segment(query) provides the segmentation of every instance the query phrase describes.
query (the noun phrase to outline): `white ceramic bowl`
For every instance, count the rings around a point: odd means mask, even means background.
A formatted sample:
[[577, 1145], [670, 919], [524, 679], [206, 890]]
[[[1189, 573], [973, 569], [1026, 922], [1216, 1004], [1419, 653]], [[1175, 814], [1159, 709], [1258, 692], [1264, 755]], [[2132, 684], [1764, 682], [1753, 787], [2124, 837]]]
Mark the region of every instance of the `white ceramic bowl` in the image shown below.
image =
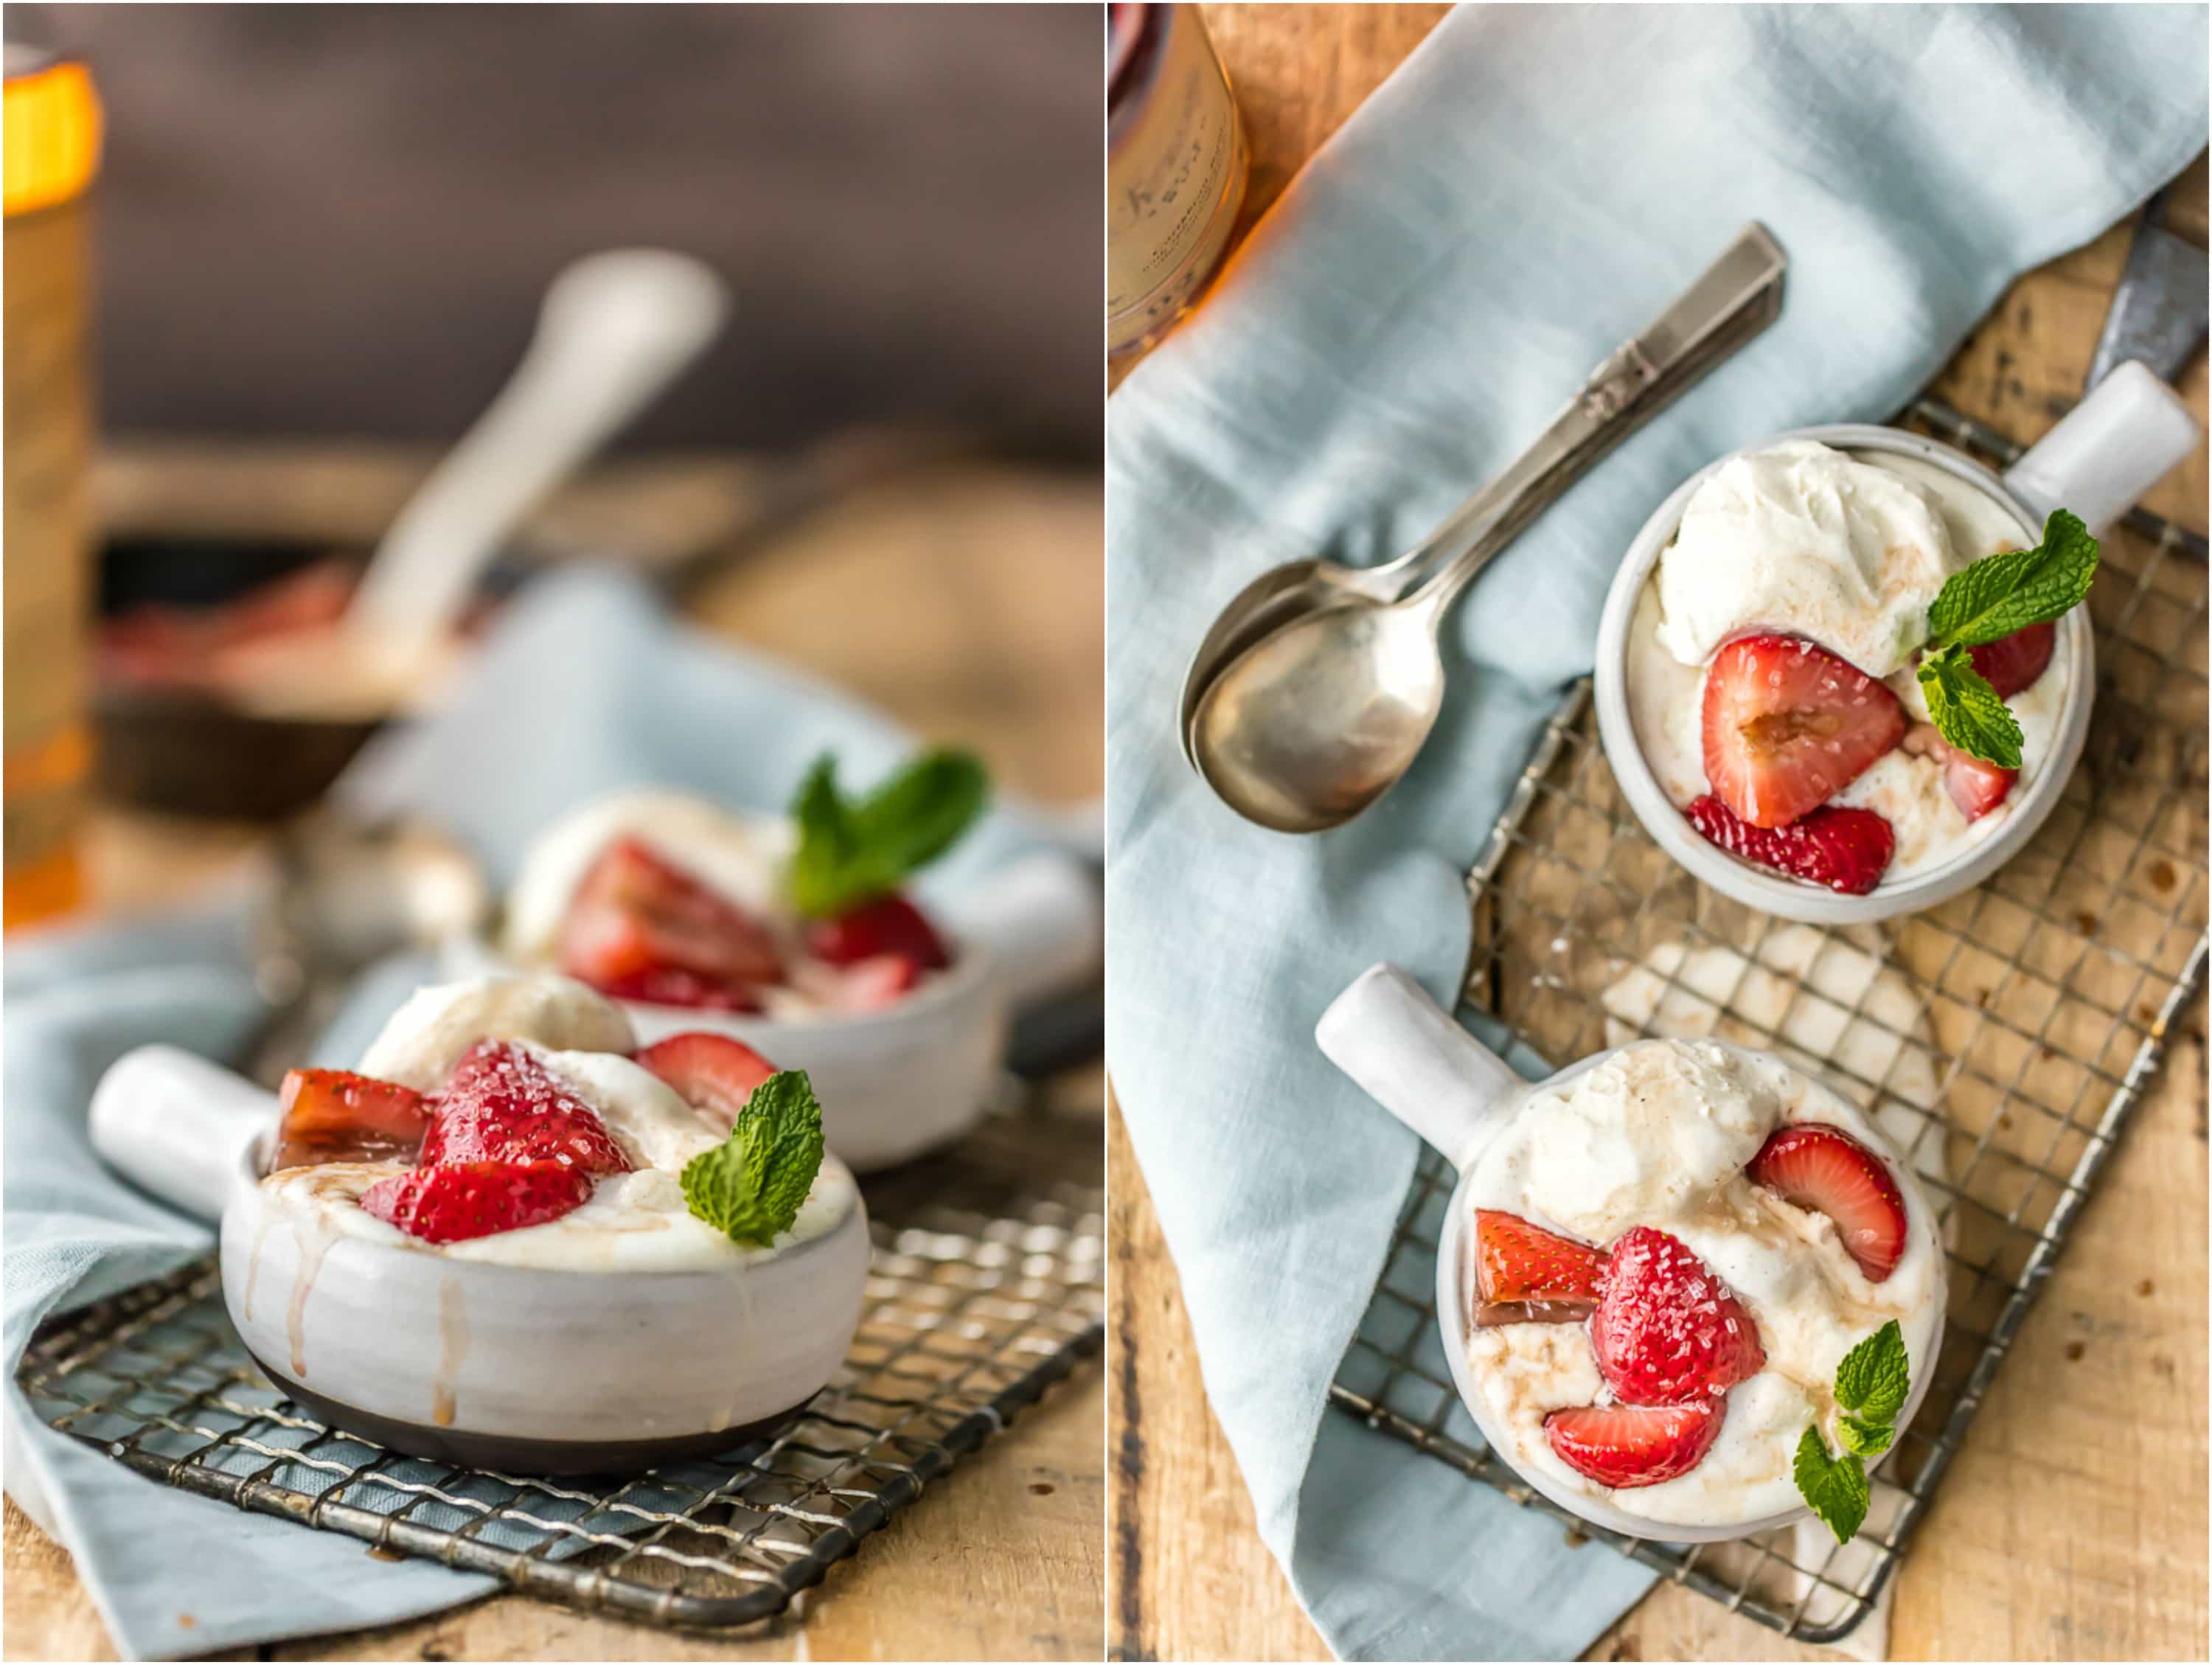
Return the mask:
[[270, 1217], [258, 1167], [277, 1117], [275, 1097], [232, 1073], [176, 1048], [151, 1046], [125, 1055], [104, 1075], [91, 1107], [92, 1139], [101, 1156], [144, 1189], [221, 1225], [220, 1265], [226, 1306], [248, 1349], [276, 1384], [335, 1425], [413, 1455], [514, 1473], [624, 1474], [733, 1449], [787, 1425], [829, 1381], [846, 1355], [861, 1310], [870, 1249], [861, 1200], [830, 1232], [762, 1261], [678, 1273], [578, 1273], [486, 1264], [349, 1237], [299, 1231], [290, 1217]]
[[1699, 881], [1741, 902], [1780, 917], [1820, 925], [1863, 924], [1928, 909], [1981, 882], [2024, 847], [2057, 805], [2086, 740], [2095, 687], [2094, 638], [2087, 608], [2077, 608], [2060, 622], [2053, 661], [2070, 679], [2051, 750], [1998, 823], [1955, 860], [1856, 896], [1844, 895], [1740, 860], [1702, 838], [1660, 785], [1644, 757], [1630, 708], [1627, 668], [1630, 629], [1645, 585], [1675, 532], [1691, 495], [1732, 458], [1795, 440], [1814, 440], [1839, 449], [1895, 453], [1926, 462], [1987, 496], [2014, 520], [2027, 547], [2041, 540], [2043, 514], [2067, 506], [2100, 532], [2194, 447], [2197, 430], [2176, 397], [2138, 363], [2122, 366], [2002, 479], [1954, 448], [1901, 429], [1861, 424], [1829, 425], [1772, 435], [1713, 462], [1686, 482], [1661, 505], [1635, 537], [1612, 585], [1601, 622], [1595, 662], [1595, 697], [1602, 746], [1625, 798], [1654, 841]]
[[[1078, 863], [1047, 852], [1024, 859], [939, 911], [954, 952], [954, 963], [898, 1004], [878, 1012], [801, 1021], [623, 1000], [642, 1045], [687, 1030], [716, 1032], [740, 1040], [781, 1068], [805, 1070], [824, 1109], [825, 1136], [832, 1150], [857, 1171], [872, 1171], [907, 1160], [961, 1136], [974, 1126], [994, 1096], [1012, 1012], [1018, 1005], [1065, 986], [1096, 968], [1103, 933], [1096, 884]], [[474, 940], [452, 945], [446, 957], [445, 975], [460, 976], [508, 972], [516, 969], [489, 945]]]
[[[1500, 1460], [1512, 1465], [1513, 1441], [1468, 1361], [1471, 1313], [1463, 1233], [1472, 1207], [1466, 1194], [1469, 1176], [1490, 1140], [1535, 1092], [1571, 1080], [1620, 1049], [1595, 1053], [1540, 1082], [1526, 1081], [1465, 1030], [1399, 968], [1383, 963], [1362, 975], [1334, 1001], [1316, 1026], [1316, 1040], [1325, 1054], [1395, 1116], [1452, 1162], [1460, 1176], [1448, 1204], [1437, 1251], [1436, 1303], [1443, 1342], [1456, 1389], [1486, 1442]], [[1713, 1542], [1747, 1536], [1810, 1518], [1803, 1506], [1758, 1518], [1728, 1523], [1672, 1522], [1631, 1513], [1540, 1473], [1515, 1468], [1522, 1479], [1555, 1504], [1591, 1523], [1626, 1535], [1668, 1542]], [[1935, 1213], [1915, 1175], [1875, 1128], [1857, 1129], [1884, 1159], [1905, 1195], [1909, 1215], [1929, 1233], [1936, 1279], [1929, 1305], [1932, 1321], [1923, 1350], [1914, 1356], [1911, 1392], [1897, 1425], [1908, 1425], [1933, 1378], [1942, 1336], [1946, 1281], [1942, 1245], [1934, 1235]], [[1741, 1055], [1781, 1062], [1753, 1049], [1729, 1047]]]

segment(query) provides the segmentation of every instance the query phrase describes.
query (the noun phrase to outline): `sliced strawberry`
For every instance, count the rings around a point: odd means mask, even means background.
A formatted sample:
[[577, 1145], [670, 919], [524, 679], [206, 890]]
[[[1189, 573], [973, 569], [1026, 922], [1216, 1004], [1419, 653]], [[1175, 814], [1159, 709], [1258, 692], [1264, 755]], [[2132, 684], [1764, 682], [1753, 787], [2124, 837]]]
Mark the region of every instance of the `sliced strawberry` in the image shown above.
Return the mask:
[[525, 1228], [556, 1218], [580, 1206], [591, 1194], [593, 1180], [578, 1169], [555, 1163], [472, 1162], [450, 1165], [418, 1167], [380, 1181], [361, 1196], [361, 1207], [369, 1214], [424, 1241], [440, 1243]]
[[1902, 744], [1905, 751], [1934, 760], [1942, 766], [1946, 791], [1968, 822], [1974, 821], [2002, 804], [2017, 781], [2019, 771], [2005, 769], [1950, 745], [1931, 724], [1915, 724]]
[[1613, 1490], [1624, 1490], [1657, 1484], [1691, 1472], [1701, 1461], [1717, 1437], [1725, 1409], [1720, 1400], [1702, 1400], [1671, 1407], [1601, 1406], [1557, 1411], [1545, 1418], [1544, 1428], [1549, 1444], [1560, 1459], [1584, 1476]]
[[832, 1000], [838, 1010], [858, 1013], [881, 1010], [896, 1004], [919, 981], [922, 969], [913, 960], [900, 954], [884, 954], [861, 960], [839, 969]]
[[412, 1161], [424, 1138], [429, 1108], [423, 1096], [401, 1085], [336, 1070], [294, 1070], [285, 1076], [280, 1091], [280, 1121], [272, 1170], [339, 1162]]
[[1771, 1134], [1746, 1169], [1750, 1177], [1795, 1206], [1826, 1215], [1834, 1223], [1844, 1246], [1871, 1282], [1883, 1282], [1890, 1276], [1904, 1253], [1908, 1227], [1901, 1189], [1881, 1159], [1850, 1134], [1826, 1124], [1796, 1123]]
[[912, 960], [921, 970], [940, 969], [951, 963], [949, 951], [929, 919], [903, 894], [886, 895], [847, 913], [811, 925], [808, 933], [808, 948], [817, 957], [840, 966], [883, 955], [896, 955]]
[[745, 984], [717, 981], [679, 967], [652, 966], [616, 977], [600, 979], [595, 985], [599, 992], [611, 998], [664, 1006], [742, 1012], [759, 1012], [765, 1009], [756, 989]]
[[1639, 1225], [1614, 1242], [1608, 1254], [1601, 1299], [1590, 1322], [1590, 1341], [1601, 1371], [1618, 1398], [1633, 1406], [1671, 1405], [1717, 1396], [1759, 1371], [1765, 1361], [1756, 1324], [1747, 1309], [1692, 1250], [1670, 1234]]
[[2008, 697], [2033, 685], [2048, 665], [2055, 651], [2055, 623], [2035, 624], [1995, 641], [1974, 646], [1967, 649], [1973, 665], [1991, 685], [2000, 697]]
[[756, 1051], [734, 1039], [707, 1032], [686, 1032], [668, 1037], [635, 1054], [635, 1061], [664, 1081], [693, 1107], [710, 1113], [732, 1126], [754, 1090], [779, 1072]]
[[1787, 827], [1768, 829], [1748, 825], [1717, 797], [1710, 794], [1694, 800], [1685, 813], [1697, 830], [1711, 842], [1738, 857], [1846, 894], [1863, 895], [1876, 887], [1895, 850], [1894, 831], [1885, 817], [1870, 810], [1823, 805]]
[[587, 1174], [628, 1172], [631, 1165], [592, 1109], [550, 1073], [535, 1056], [511, 1042], [481, 1041], [463, 1055], [434, 1105], [420, 1155], [421, 1165], [543, 1163], [571, 1167]]
[[781, 957], [769, 928], [691, 875], [662, 858], [635, 836], [623, 836], [609, 844], [582, 881], [562, 922], [556, 951], [561, 970], [597, 987], [661, 968], [675, 968], [720, 983], [754, 984], [779, 981], [782, 974]]
[[1604, 1261], [1596, 1250], [1504, 1211], [1478, 1209], [1475, 1213], [1478, 1285], [1481, 1302], [1486, 1305], [1539, 1302], [1595, 1305], [1599, 1298]]
[[1704, 764], [1711, 790], [1742, 820], [1761, 829], [1785, 826], [1821, 805], [1900, 742], [1908, 724], [1895, 694], [1844, 659], [1800, 637], [1757, 634], [1732, 641], [1717, 650], [1707, 674], [1702, 709]]

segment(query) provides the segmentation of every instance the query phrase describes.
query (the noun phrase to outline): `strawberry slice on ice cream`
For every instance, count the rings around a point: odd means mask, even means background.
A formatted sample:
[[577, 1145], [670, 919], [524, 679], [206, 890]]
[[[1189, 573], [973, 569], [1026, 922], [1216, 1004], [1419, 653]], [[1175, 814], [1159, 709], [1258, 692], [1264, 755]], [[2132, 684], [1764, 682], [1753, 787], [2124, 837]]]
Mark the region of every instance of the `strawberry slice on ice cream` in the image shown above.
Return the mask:
[[806, 938], [811, 952], [831, 964], [845, 965], [881, 956], [894, 955], [911, 961], [919, 970], [940, 969], [950, 963], [951, 955], [933, 924], [916, 905], [901, 893], [884, 896], [842, 914], [813, 923]]
[[363, 1211], [422, 1241], [441, 1243], [519, 1230], [555, 1220], [581, 1205], [592, 1194], [592, 1178], [578, 1168], [553, 1162], [507, 1162], [485, 1161], [420, 1167], [389, 1176], [371, 1187], [360, 1199]]
[[1737, 857], [1845, 894], [1863, 895], [1875, 890], [1895, 852], [1895, 831], [1886, 818], [1870, 809], [1822, 805], [1787, 826], [1768, 829], [1746, 823], [1717, 796], [1709, 793], [1692, 802], [1685, 814], [1707, 841]]
[[629, 1172], [631, 1165], [592, 1109], [551, 1073], [535, 1056], [511, 1042], [485, 1040], [462, 1056], [434, 1108], [420, 1155], [422, 1166], [492, 1164], [544, 1164], [574, 1169], [583, 1176]]
[[1750, 1177], [1792, 1205], [1826, 1215], [1833, 1222], [1845, 1249], [1870, 1282], [1887, 1281], [1903, 1255], [1908, 1231], [1901, 1189], [1881, 1158], [1850, 1134], [1826, 1124], [1797, 1122], [1771, 1134], [1746, 1169]]
[[2002, 804], [2018, 781], [2020, 771], [2005, 769], [1949, 744], [1931, 724], [1915, 724], [1903, 743], [1905, 751], [1934, 759], [1941, 765], [1947, 793], [1968, 822], [1975, 821]]
[[1719, 648], [1707, 671], [1702, 708], [1702, 744], [1705, 775], [1714, 793], [1742, 821], [1763, 829], [1786, 826], [1823, 804], [1904, 739], [1908, 720], [1894, 693], [1846, 661], [1803, 638], [1765, 633], [1739, 637]]
[[1692, 1471], [1716, 1440], [1725, 1413], [1722, 1400], [1703, 1399], [1678, 1405], [1648, 1407], [1620, 1404], [1555, 1411], [1544, 1419], [1544, 1432], [1553, 1450], [1571, 1468], [1599, 1484], [1618, 1491], [1659, 1484]]
[[600, 989], [646, 973], [673, 968], [707, 983], [732, 988], [732, 998], [743, 998], [744, 986], [779, 981], [783, 973], [782, 957], [769, 928], [694, 877], [656, 854], [641, 839], [628, 835], [611, 842], [592, 866], [571, 901], [558, 938], [557, 959], [561, 970]]
[[1639, 1225], [1612, 1244], [1605, 1269], [1602, 1294], [1590, 1323], [1590, 1340], [1601, 1372], [1619, 1399], [1635, 1406], [1674, 1405], [1718, 1397], [1761, 1369], [1765, 1359], [1755, 1321], [1727, 1285], [1680, 1239], [1656, 1229]]
[[1598, 1302], [1605, 1260], [1596, 1250], [1504, 1211], [1478, 1209], [1475, 1213], [1478, 1302], [1473, 1318], [1478, 1328], [1516, 1322], [1567, 1322], [1586, 1316]]
[[413, 1160], [425, 1137], [430, 1106], [423, 1096], [401, 1085], [339, 1070], [293, 1070], [285, 1076], [280, 1090], [280, 1123], [270, 1170], [331, 1163]]
[[2056, 623], [2048, 622], [2033, 625], [1994, 641], [1975, 645], [1966, 650], [1973, 665], [2001, 698], [2007, 698], [2034, 684], [2054, 655]]
[[748, 1046], [729, 1037], [707, 1032], [689, 1032], [670, 1036], [637, 1053], [635, 1061], [663, 1080], [689, 1103], [732, 1126], [754, 1091], [777, 1073], [776, 1067]]

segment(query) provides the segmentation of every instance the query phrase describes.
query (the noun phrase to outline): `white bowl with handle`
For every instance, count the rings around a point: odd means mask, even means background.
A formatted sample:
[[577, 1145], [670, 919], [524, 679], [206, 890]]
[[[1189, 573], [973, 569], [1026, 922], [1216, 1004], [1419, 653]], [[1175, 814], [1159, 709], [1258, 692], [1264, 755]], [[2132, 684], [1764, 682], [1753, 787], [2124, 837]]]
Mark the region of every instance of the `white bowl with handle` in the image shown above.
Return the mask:
[[[1723, 1522], [1667, 1521], [1629, 1511], [1545, 1472], [1514, 1462], [1515, 1439], [1468, 1361], [1474, 1302], [1465, 1231], [1473, 1212], [1468, 1183], [1486, 1148], [1536, 1094], [1571, 1082], [1621, 1048], [1591, 1054], [1542, 1081], [1528, 1082], [1473, 1036], [1398, 967], [1378, 963], [1346, 987], [1320, 1018], [1315, 1035], [1322, 1052], [1381, 1105], [1452, 1163], [1459, 1176], [1446, 1208], [1437, 1249], [1436, 1306], [1443, 1344], [1458, 1394], [1492, 1452], [1551, 1502], [1595, 1525], [1626, 1535], [1668, 1542], [1720, 1542], [1794, 1524], [1811, 1516], [1803, 1505], [1754, 1518]], [[1910, 1396], [1895, 1425], [1907, 1426], [1932, 1381], [1942, 1334], [1945, 1292], [1944, 1261], [1934, 1211], [1912, 1171], [1879, 1131], [1835, 1098], [1852, 1132], [1881, 1159], [1905, 1198], [1909, 1242], [1932, 1258], [1933, 1287], [1905, 1330], [1911, 1365]], [[1797, 1067], [1763, 1052], [1717, 1042], [1702, 1042], [1749, 1058]]]
[[[778, 1068], [806, 1070], [824, 1109], [824, 1133], [831, 1150], [858, 1172], [884, 1169], [951, 1142], [973, 1128], [995, 1096], [1012, 1016], [1021, 1005], [1066, 987], [1096, 969], [1103, 937], [1097, 885], [1082, 866], [1063, 854], [1041, 852], [1018, 860], [934, 911], [952, 953], [952, 963], [896, 1004], [878, 1012], [797, 1019], [620, 1000], [643, 1046], [678, 1032], [703, 1030], [729, 1036], [754, 1048]], [[472, 938], [448, 947], [443, 973], [452, 976], [502, 974], [516, 968], [489, 945]]]
[[154, 1045], [128, 1053], [104, 1074], [90, 1106], [94, 1147], [111, 1166], [154, 1196], [219, 1226], [224, 1303], [246, 1346], [274, 1383], [334, 1426], [415, 1456], [513, 1474], [627, 1474], [733, 1450], [787, 1426], [840, 1368], [860, 1319], [870, 1253], [866, 1212], [855, 1188], [850, 1209], [830, 1231], [769, 1257], [679, 1272], [550, 1270], [455, 1259], [427, 1246], [398, 1245], [329, 1231], [272, 1206], [259, 1171], [279, 1116], [276, 1097], [239, 1076], [176, 1048]]
[[1690, 499], [1712, 474], [1733, 459], [1793, 441], [1815, 441], [1839, 450], [1894, 453], [1928, 464], [1988, 498], [2014, 520], [2024, 548], [2040, 543], [2044, 520], [2052, 508], [2068, 507], [2100, 533], [2195, 447], [2198, 435], [2193, 420], [2173, 392], [2139, 362], [2123, 364], [2001, 477], [1950, 446], [1901, 429], [1866, 424], [1832, 424], [1771, 435], [1707, 465], [1663, 501], [1633, 539], [1608, 592], [1595, 647], [1594, 696], [1602, 747], [1625, 799], [1655, 842], [1698, 880], [1731, 898], [1778, 917], [1819, 925], [1863, 924], [1926, 910], [1982, 882], [2025, 846], [2057, 805], [2084, 745], [2095, 693], [2094, 640], [2087, 606], [2077, 607], [2058, 622], [2052, 665], [2069, 679], [2051, 748], [1999, 822], [1953, 860], [1856, 896], [1841, 894], [1741, 860], [1704, 839], [1664, 789], [1644, 755], [1629, 698], [1631, 632], [1647, 581], [1672, 542]]

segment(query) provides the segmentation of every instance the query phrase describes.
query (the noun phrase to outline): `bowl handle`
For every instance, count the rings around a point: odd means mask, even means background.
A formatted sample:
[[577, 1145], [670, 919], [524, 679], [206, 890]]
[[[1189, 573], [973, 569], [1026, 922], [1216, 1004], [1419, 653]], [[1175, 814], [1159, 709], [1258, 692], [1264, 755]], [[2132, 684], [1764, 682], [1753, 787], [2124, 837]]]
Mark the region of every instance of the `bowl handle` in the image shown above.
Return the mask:
[[2189, 410], [2178, 394], [2138, 360], [2118, 367], [2005, 473], [2004, 483], [2039, 516], [2063, 507], [2079, 515], [2093, 534], [2100, 534], [2195, 448], [2199, 434]]
[[1040, 852], [1008, 865], [987, 883], [942, 907], [941, 913], [957, 937], [981, 944], [996, 968], [994, 975], [1014, 1006], [1024, 1006], [1096, 970], [1103, 939], [1100, 899], [1096, 881], [1080, 865], [1059, 854]]
[[93, 1095], [89, 1119], [92, 1144], [106, 1163], [139, 1188], [204, 1220], [219, 1219], [245, 1152], [256, 1137], [276, 1126], [278, 1112], [275, 1096], [228, 1070], [171, 1045], [149, 1045], [124, 1054], [104, 1073]]
[[1462, 1170], [1477, 1155], [1515, 1096], [1528, 1085], [1512, 1068], [1461, 1027], [1406, 971], [1386, 962], [1363, 973], [1334, 1000], [1316, 1024], [1316, 1039], [1324, 1054], [1388, 1110]]

